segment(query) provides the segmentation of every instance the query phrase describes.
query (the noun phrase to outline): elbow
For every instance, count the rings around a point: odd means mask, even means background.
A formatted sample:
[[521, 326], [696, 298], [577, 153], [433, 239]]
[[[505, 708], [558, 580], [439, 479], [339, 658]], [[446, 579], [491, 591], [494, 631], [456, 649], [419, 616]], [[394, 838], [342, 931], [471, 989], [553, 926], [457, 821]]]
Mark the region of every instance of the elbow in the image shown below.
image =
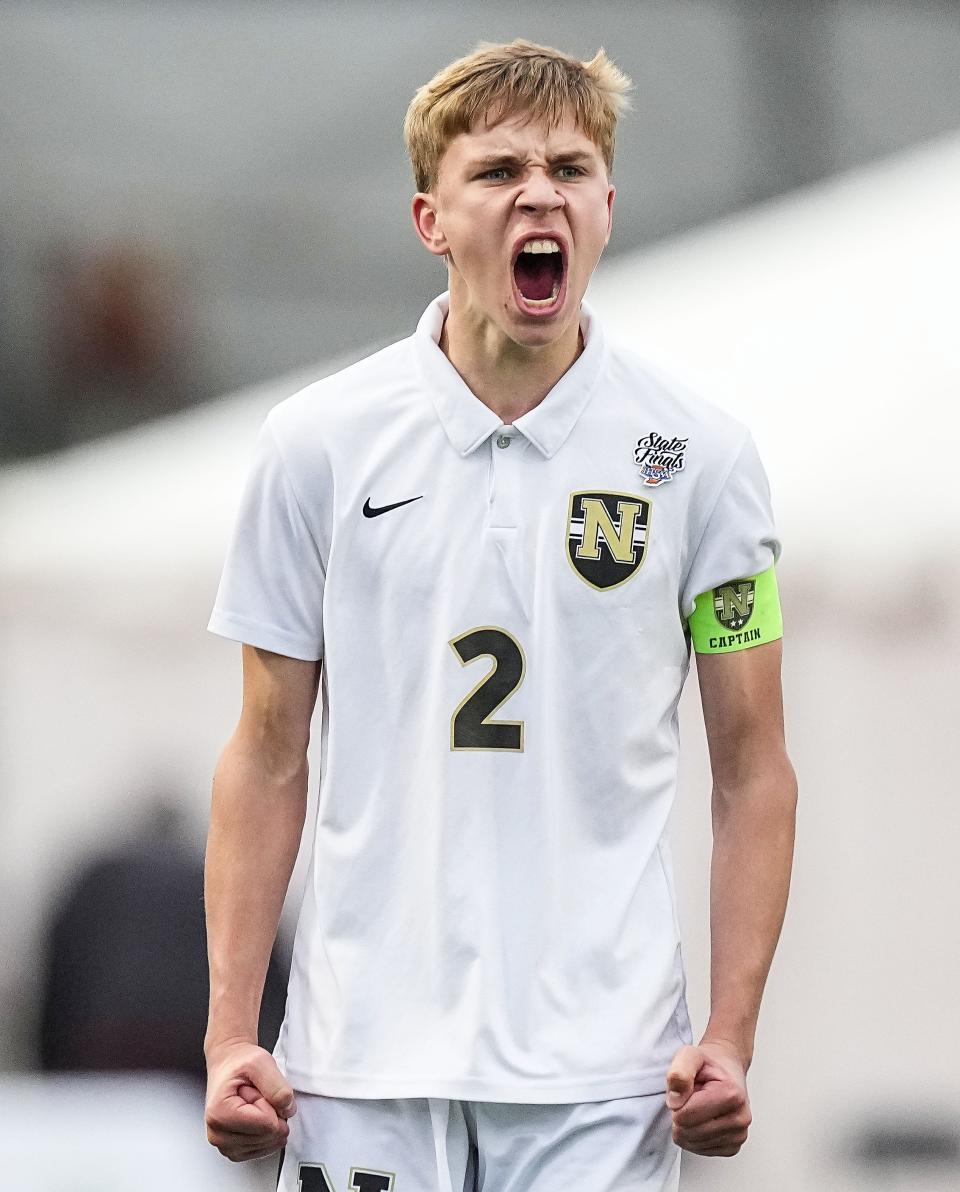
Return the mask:
[[712, 799], [713, 818], [715, 826], [741, 814], [746, 814], [793, 827], [796, 819], [799, 791], [796, 773], [785, 751], [776, 756], [763, 758], [762, 763], [738, 767], [734, 774], [714, 776]]
[[252, 733], [241, 723], [223, 750], [216, 772], [238, 772], [254, 775], [260, 784], [281, 788], [305, 786], [308, 777], [307, 742], [260, 732]]

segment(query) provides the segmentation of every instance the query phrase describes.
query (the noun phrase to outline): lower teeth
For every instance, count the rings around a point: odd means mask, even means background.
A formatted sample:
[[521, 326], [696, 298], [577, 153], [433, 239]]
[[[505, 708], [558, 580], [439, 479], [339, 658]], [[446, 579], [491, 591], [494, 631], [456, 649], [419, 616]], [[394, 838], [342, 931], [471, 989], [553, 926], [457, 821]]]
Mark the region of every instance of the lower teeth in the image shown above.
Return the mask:
[[560, 281], [555, 281], [553, 287], [553, 291], [550, 297], [546, 299], [538, 300], [523, 298], [526, 305], [537, 307], [544, 307], [552, 305], [556, 300], [558, 296], [560, 288]]

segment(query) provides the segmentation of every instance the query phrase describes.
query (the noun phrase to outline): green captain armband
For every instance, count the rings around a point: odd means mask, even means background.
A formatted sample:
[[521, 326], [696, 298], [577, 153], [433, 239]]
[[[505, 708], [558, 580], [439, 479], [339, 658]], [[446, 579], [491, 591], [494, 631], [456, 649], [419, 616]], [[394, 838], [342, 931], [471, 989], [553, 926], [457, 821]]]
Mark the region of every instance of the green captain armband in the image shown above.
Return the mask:
[[774, 566], [756, 576], [731, 581], [698, 596], [688, 623], [694, 648], [697, 653], [710, 654], [738, 651], [781, 638], [783, 633], [782, 617]]

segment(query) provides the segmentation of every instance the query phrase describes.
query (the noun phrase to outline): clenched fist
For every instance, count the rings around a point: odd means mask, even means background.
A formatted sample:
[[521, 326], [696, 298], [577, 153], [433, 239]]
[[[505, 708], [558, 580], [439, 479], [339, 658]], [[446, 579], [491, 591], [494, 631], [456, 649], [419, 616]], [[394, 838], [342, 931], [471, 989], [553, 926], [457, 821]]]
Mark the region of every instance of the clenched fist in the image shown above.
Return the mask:
[[231, 1041], [219, 1045], [207, 1053], [207, 1092], [205, 1114], [208, 1140], [226, 1157], [235, 1162], [265, 1157], [284, 1148], [289, 1131], [287, 1120], [296, 1113], [294, 1094], [270, 1053], [252, 1042]]
[[702, 1155], [731, 1156], [737, 1154], [746, 1139], [752, 1119], [746, 1085], [744, 1064], [732, 1046], [705, 1042], [697, 1046], [682, 1046], [674, 1056], [668, 1072], [666, 1104], [673, 1112], [673, 1141], [686, 1150]]

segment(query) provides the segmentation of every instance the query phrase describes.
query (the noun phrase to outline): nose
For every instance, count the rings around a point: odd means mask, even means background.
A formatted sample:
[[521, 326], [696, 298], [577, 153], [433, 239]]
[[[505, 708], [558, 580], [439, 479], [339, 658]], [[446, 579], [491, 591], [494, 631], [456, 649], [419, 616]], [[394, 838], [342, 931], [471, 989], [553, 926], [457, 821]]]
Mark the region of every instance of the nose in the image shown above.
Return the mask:
[[516, 205], [526, 211], [548, 211], [564, 205], [564, 197], [546, 171], [534, 169], [528, 173], [517, 195]]

